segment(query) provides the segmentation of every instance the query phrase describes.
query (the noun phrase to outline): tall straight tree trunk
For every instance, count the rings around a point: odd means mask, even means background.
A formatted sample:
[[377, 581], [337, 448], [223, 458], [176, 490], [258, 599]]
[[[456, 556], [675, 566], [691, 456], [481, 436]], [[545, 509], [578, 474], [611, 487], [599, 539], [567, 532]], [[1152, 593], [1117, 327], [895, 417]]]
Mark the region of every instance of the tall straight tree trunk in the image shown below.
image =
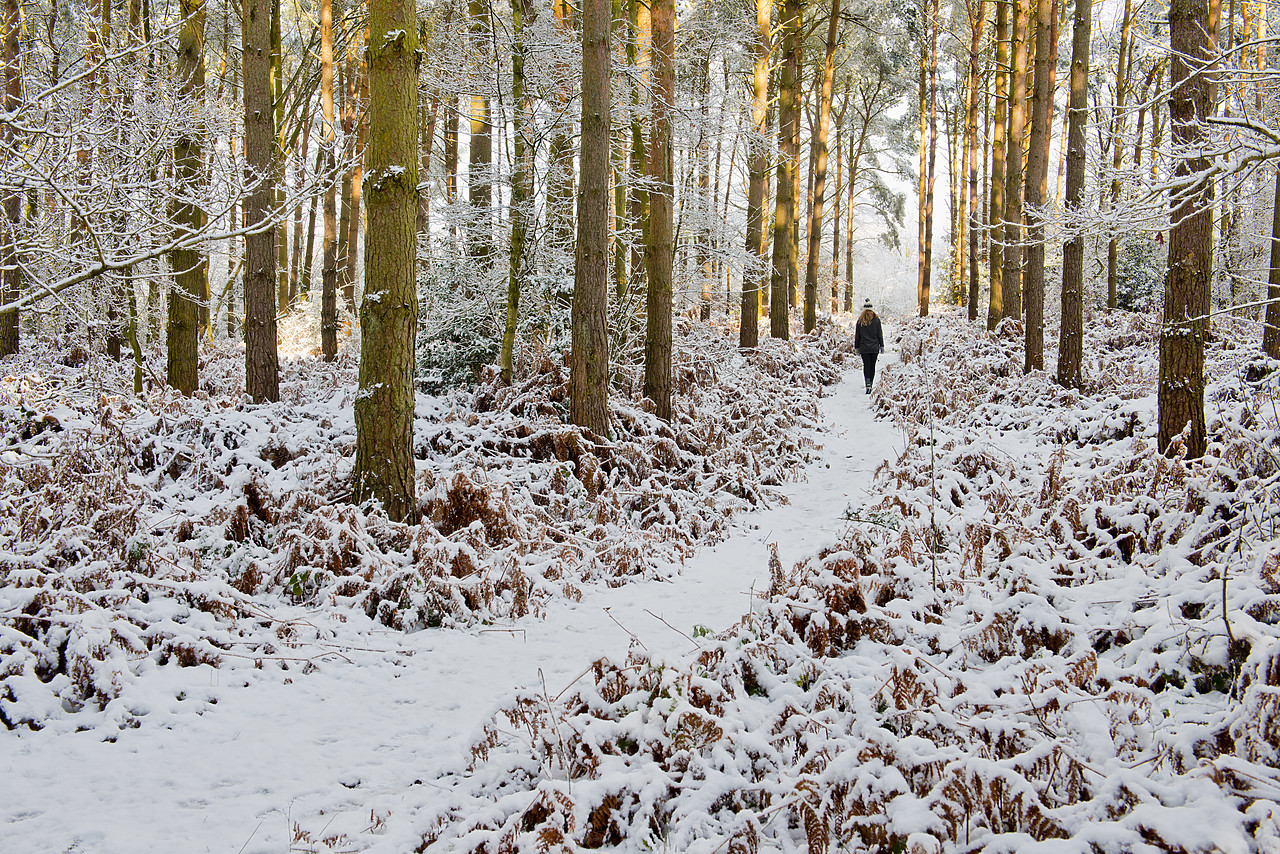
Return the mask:
[[979, 254], [981, 223], [980, 200], [978, 174], [979, 168], [979, 126], [978, 122], [979, 94], [981, 83], [981, 45], [985, 30], [987, 6], [986, 0], [976, 0], [976, 9], [970, 0], [971, 42], [968, 69], [968, 85], [970, 96], [965, 124], [965, 137], [968, 154], [968, 175], [967, 244], [969, 260], [968, 267], [968, 317], [971, 322], [977, 320], [980, 291], [980, 261]]
[[289, 310], [289, 279], [288, 236], [287, 221], [283, 214], [286, 195], [285, 174], [288, 130], [285, 116], [286, 102], [284, 84], [283, 50], [280, 0], [270, 0], [270, 83], [275, 113], [273, 122], [277, 135], [272, 160], [272, 181], [275, 207], [282, 213], [276, 225], [277, 235], [274, 244], [277, 255], [275, 267], [275, 295], [278, 314], [283, 315]]
[[808, 236], [808, 252], [805, 281], [804, 328], [806, 334], [816, 328], [818, 274], [825, 190], [828, 165], [828, 137], [830, 125], [834, 76], [834, 61], [840, 20], [839, 15], [840, 0], [831, 0], [831, 4], [821, 87], [819, 96], [817, 132], [812, 144], [815, 150], [813, 180], [813, 198], [811, 220]]
[[991, 123], [990, 211], [989, 222], [991, 233], [988, 258], [989, 262], [990, 295], [987, 319], [987, 329], [993, 331], [1004, 315], [1004, 294], [1003, 277], [1005, 248], [1003, 244], [1006, 201], [1006, 137], [1010, 91], [1008, 70], [1010, 66], [1009, 23], [1010, 9], [1015, 0], [996, 0], [996, 25], [995, 29], [996, 51], [995, 71], [996, 81], [995, 103]]
[[830, 311], [833, 316], [840, 311], [840, 247], [843, 230], [843, 225], [841, 202], [843, 195], [843, 154], [842, 137], [844, 126], [844, 117], [848, 108], [850, 81], [846, 75], [841, 109], [835, 117], [834, 149], [836, 153], [836, 170], [835, 191], [832, 195], [833, 208]]
[[[492, 183], [493, 151], [489, 96], [484, 93], [475, 93], [471, 95], [470, 116], [470, 135], [468, 169], [469, 235], [469, 256], [487, 270], [493, 250], [492, 218], [493, 196]], [[480, 80], [487, 80], [490, 61], [488, 5], [480, 0], [469, 0], [471, 48]]]
[[[303, 240], [304, 203], [300, 200], [295, 204], [292, 237], [292, 248], [290, 261], [289, 302], [290, 307], [297, 305], [301, 290], [300, 284], [301, 256]], [[295, 181], [300, 190], [307, 179], [305, 173], [312, 120], [309, 111], [304, 121], [301, 146], [295, 159]]]
[[775, 213], [773, 232], [772, 272], [770, 287], [770, 331], [773, 338], [789, 339], [788, 287], [791, 258], [797, 156], [791, 145], [799, 132], [800, 108], [798, 94], [799, 53], [802, 7], [800, 0], [783, 0], [783, 53], [779, 85], [779, 151], [777, 165]]
[[1065, 206], [1069, 226], [1073, 226], [1070, 239], [1064, 244], [1061, 302], [1061, 318], [1057, 375], [1057, 382], [1064, 387], [1080, 389], [1082, 385], [1083, 311], [1084, 259], [1085, 237], [1079, 225], [1083, 202], [1086, 173], [1086, 125], [1088, 118], [1088, 81], [1090, 61], [1091, 0], [1076, 0], [1073, 29], [1073, 45], [1069, 89]]
[[927, 14], [928, 19], [929, 45], [926, 68], [928, 114], [927, 131], [927, 155], [924, 162], [925, 168], [922, 227], [921, 272], [918, 296], [919, 316], [927, 316], [929, 311], [932, 267], [932, 248], [934, 224], [934, 193], [936, 174], [937, 120], [937, 59], [939, 18], [938, 9], [938, 0], [933, 0]]
[[699, 120], [700, 128], [694, 155], [697, 167], [697, 187], [695, 192], [697, 217], [697, 233], [694, 240], [695, 252], [695, 262], [699, 272], [701, 296], [699, 307], [699, 317], [703, 322], [711, 319], [711, 290], [714, 279], [711, 257], [711, 221], [714, 209], [711, 186], [711, 164], [709, 139], [711, 119], [710, 106], [711, 85], [710, 80], [711, 50], [707, 48], [700, 59], [701, 66], [698, 70], [699, 100]]
[[[613, 244], [612, 253], [614, 297], [620, 302], [625, 301], [629, 291], [628, 264], [631, 248], [627, 226], [629, 177], [627, 173], [630, 151], [630, 138], [627, 128], [611, 127], [611, 162], [613, 186], [612, 213], [613, 220], [611, 237]], [[611, 0], [611, 41], [615, 46], [613, 50], [622, 54], [620, 60], [625, 61], [627, 45], [629, 41], [628, 20], [625, 7], [625, 0]], [[629, 90], [632, 83], [623, 75], [621, 84], [628, 89], [628, 96], [619, 98], [619, 102], [629, 101]]]
[[[0, 236], [0, 304], [8, 304], [17, 300], [21, 292], [21, 270], [19, 264], [19, 232], [21, 225], [22, 193], [15, 188], [3, 196], [4, 222]], [[13, 115], [21, 105], [22, 91], [22, 74], [19, 38], [22, 26], [21, 6], [18, 0], [5, 0], [3, 11], [4, 18], [0, 33], [3, 41], [0, 47], [4, 65], [4, 109], [7, 114]], [[17, 309], [0, 312], [0, 357], [15, 354], [19, 349], [19, 318]], [[11, 150], [16, 144], [16, 132], [11, 122], [0, 122], [0, 147]]]
[[[305, 247], [303, 251], [299, 287], [299, 293], [300, 297], [310, 298], [315, 244], [317, 203], [317, 197], [313, 194], [310, 201], [307, 219]], [[317, 146], [314, 162], [314, 174], [319, 178], [324, 167], [324, 145]]]
[[[1131, 0], [1125, 0], [1118, 53], [1115, 83], [1115, 97], [1111, 124], [1112, 148], [1112, 176], [1109, 202], [1113, 212], [1118, 208], [1122, 186], [1120, 171], [1123, 161], [1123, 147], [1121, 139], [1125, 128], [1125, 117], [1124, 113], [1129, 72], [1128, 63], [1130, 52], [1130, 37], [1132, 25]], [[1113, 234], [1108, 243], [1107, 279], [1108, 283], [1108, 309], [1115, 310], [1118, 306], [1118, 236]]]
[[651, 6], [653, 63], [652, 118], [648, 156], [650, 195], [650, 223], [645, 255], [648, 280], [645, 358], [644, 395], [655, 403], [657, 416], [666, 422], [672, 419], [672, 304], [674, 184], [673, 163], [675, 92], [674, 52], [675, 0], [657, 0]]
[[270, 211], [275, 199], [275, 113], [272, 103], [271, 56], [272, 0], [242, 0], [242, 18], [245, 166], [245, 184], [248, 189], [243, 206], [243, 223], [249, 231], [245, 237], [245, 371], [246, 391], [255, 402], [279, 400], [276, 304], [277, 229], [270, 219]]
[[460, 237], [457, 212], [455, 206], [458, 200], [459, 160], [459, 131], [460, 113], [458, 96], [452, 95], [447, 101], [443, 134], [443, 167], [445, 179], [445, 201], [450, 210], [451, 225], [450, 232], [455, 245]]
[[1025, 186], [1025, 197], [1029, 220], [1024, 291], [1026, 312], [1024, 371], [1044, 370], [1044, 273], [1045, 259], [1043, 207], [1047, 185], [1048, 145], [1052, 122], [1053, 80], [1051, 76], [1051, 54], [1052, 20], [1056, 12], [1054, 0], [1035, 0], [1036, 22], [1035, 32], [1036, 52], [1029, 155]]
[[[195, 391], [198, 381], [198, 341], [201, 305], [207, 296], [207, 267], [201, 250], [188, 245], [170, 252], [175, 281], [170, 293], [168, 312], [167, 383], [188, 397]], [[174, 144], [174, 166], [178, 197], [172, 211], [175, 240], [190, 241], [204, 226], [204, 211], [196, 200], [202, 197], [203, 149], [199, 134], [185, 129]], [[203, 56], [205, 13], [203, 0], [181, 0], [180, 9], [183, 21], [179, 36], [176, 71], [181, 95], [198, 112], [205, 81]]]
[[332, 0], [319, 0], [321, 16], [321, 97], [324, 134], [323, 147], [325, 154], [324, 176], [325, 190], [323, 205], [323, 231], [321, 278], [322, 288], [320, 322], [322, 356], [325, 361], [335, 361], [337, 356], [337, 253], [336, 140], [336, 120], [334, 100], [334, 36], [332, 14]]
[[1204, 355], [1208, 300], [1212, 279], [1213, 181], [1201, 177], [1212, 163], [1205, 149], [1210, 143], [1202, 122], [1212, 115], [1217, 92], [1210, 66], [1216, 49], [1217, 0], [1172, 0], [1169, 11], [1170, 67], [1169, 110], [1176, 163], [1169, 200], [1172, 210], [1163, 326], [1160, 343], [1160, 377], [1158, 391], [1158, 449], [1172, 455], [1174, 441], [1186, 430], [1186, 453], [1191, 459], [1203, 456], [1207, 444], [1204, 405]]
[[511, 229], [507, 302], [505, 323], [499, 362], [502, 381], [509, 385], [513, 380], [515, 332], [517, 328], [520, 297], [526, 272], [525, 245], [531, 218], [530, 204], [532, 195], [533, 147], [528, 144], [525, 135], [532, 126], [532, 104], [525, 92], [524, 66], [525, 58], [524, 37], [531, 7], [526, 0], [511, 0], [513, 45], [512, 56], [512, 96], [516, 111], [515, 124], [513, 129], [514, 171], [512, 176]]
[[[347, 277], [344, 288], [344, 295], [351, 313], [355, 313], [355, 283], [359, 277], [361, 212], [363, 200], [364, 162], [370, 116], [367, 109], [368, 95], [368, 71], [365, 59], [357, 56], [352, 64], [357, 83], [354, 90], [353, 106], [356, 116], [355, 156], [351, 173], [346, 265]], [[366, 41], [368, 32], [366, 28], [364, 34]], [[362, 53], [367, 55], [367, 45]], [[416, 136], [416, 118], [415, 114], [415, 132]]]
[[[630, 88], [630, 104], [632, 108], [630, 158], [631, 173], [636, 176], [647, 175], [646, 133], [642, 108], [644, 94], [648, 89], [651, 46], [651, 23], [650, 4], [644, 0], [628, 0], [629, 36], [626, 47], [627, 61], [632, 73], [633, 82]], [[646, 281], [644, 253], [648, 240], [649, 216], [649, 193], [641, 182], [636, 182], [629, 194], [629, 215], [633, 228], [639, 233], [632, 243], [632, 251], [629, 265], [636, 284]]]
[[1020, 320], [1022, 313], [1022, 250], [1024, 155], [1024, 135], [1026, 123], [1026, 100], [1028, 53], [1028, 24], [1030, 17], [1030, 0], [1015, 0], [1011, 51], [1014, 60], [1010, 71], [1009, 126], [1006, 140], [1005, 181], [1005, 193], [1003, 273], [1002, 278], [1004, 317]]
[[[573, 161], [575, 153], [570, 112], [573, 94], [570, 90], [569, 75], [567, 67], [554, 84], [553, 104], [556, 116], [549, 146], [549, 169], [547, 199], [548, 239], [552, 246], [563, 253], [572, 254], [573, 248], [574, 174]], [[573, 11], [568, 0], [552, 0], [555, 32], [559, 41], [566, 46], [574, 40]]]
[[765, 222], [768, 211], [766, 188], [770, 158], [768, 134], [768, 88], [772, 1], [768, 0], [755, 0], [756, 32], [751, 47], [753, 58], [751, 133], [748, 139], [748, 195], [746, 233], [746, 252], [759, 263], [756, 272], [744, 267], [740, 322], [740, 346], [747, 349], [758, 346], [760, 295], [766, 281], [767, 258], [765, 240]]
[[1270, 251], [1270, 266], [1266, 298], [1267, 302], [1265, 311], [1262, 347], [1265, 353], [1273, 359], [1280, 359], [1280, 170], [1277, 170], [1273, 206], [1272, 240]]
[[609, 258], [608, 253], [609, 205], [610, 93], [609, 0], [584, 0], [582, 22], [582, 94], [578, 228], [574, 289], [571, 312], [570, 421], [602, 437], [608, 436], [608, 391], [609, 363], [607, 322], [608, 314]]
[[367, 153], [369, 238], [366, 285], [360, 311], [362, 335], [358, 393], [354, 404], [357, 440], [352, 494], [357, 504], [374, 498], [393, 521], [417, 522], [417, 511], [413, 441], [414, 395], [414, 351], [418, 305], [416, 285], [416, 225], [418, 209], [417, 106], [418, 30], [414, 0], [369, 0], [370, 141]]

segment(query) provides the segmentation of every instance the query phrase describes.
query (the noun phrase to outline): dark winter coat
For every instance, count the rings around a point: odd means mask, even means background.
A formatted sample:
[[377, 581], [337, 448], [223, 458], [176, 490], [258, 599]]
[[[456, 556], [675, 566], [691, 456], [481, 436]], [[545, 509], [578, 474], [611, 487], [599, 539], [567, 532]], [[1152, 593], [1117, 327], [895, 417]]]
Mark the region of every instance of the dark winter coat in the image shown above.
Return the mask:
[[879, 317], [873, 317], [867, 325], [856, 324], [854, 348], [861, 354], [882, 353], [884, 348], [881, 323]]

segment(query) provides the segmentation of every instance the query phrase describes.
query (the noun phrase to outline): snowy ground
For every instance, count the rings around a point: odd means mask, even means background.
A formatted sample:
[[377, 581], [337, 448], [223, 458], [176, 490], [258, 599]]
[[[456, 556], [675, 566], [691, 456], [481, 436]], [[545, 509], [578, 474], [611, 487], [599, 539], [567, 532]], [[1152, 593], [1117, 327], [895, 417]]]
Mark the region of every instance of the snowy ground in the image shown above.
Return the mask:
[[[621, 661], [631, 644], [642, 644], [652, 655], [676, 654], [693, 647], [701, 626], [716, 632], [738, 621], [768, 582], [768, 543], [776, 543], [785, 566], [834, 538], [845, 528], [844, 510], [868, 504], [873, 470], [896, 455], [902, 440], [893, 426], [875, 420], [857, 366], [824, 399], [825, 423], [813, 438], [822, 448], [803, 479], [781, 488], [791, 503], [738, 517], [727, 540], [688, 559], [674, 580], [586, 587], [581, 602], [551, 600], [546, 616], [461, 630], [431, 630], [402, 634], [354, 617], [347, 623], [318, 626], [327, 645], [298, 649], [299, 664], [290, 671], [168, 667], [148, 673], [145, 693], [133, 691], [140, 724], [105, 741], [101, 730], [15, 732], [0, 741], [0, 847], [6, 852], [276, 852], [308, 849], [307, 839], [323, 837], [327, 816], [369, 810], [369, 828], [380, 831], [404, 792], [460, 765], [474, 732], [523, 685], [558, 696], [601, 655]], [[393, 833], [378, 840], [379, 850], [411, 850], [418, 842], [406, 822], [395, 821]]]

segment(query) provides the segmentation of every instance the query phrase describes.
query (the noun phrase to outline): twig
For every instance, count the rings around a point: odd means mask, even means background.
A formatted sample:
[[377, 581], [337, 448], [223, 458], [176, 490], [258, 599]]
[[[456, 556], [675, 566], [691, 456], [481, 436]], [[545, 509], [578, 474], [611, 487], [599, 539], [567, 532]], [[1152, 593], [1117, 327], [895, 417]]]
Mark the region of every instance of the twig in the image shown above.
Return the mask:
[[646, 608], [645, 612], [661, 622], [669, 628], [686, 638], [692, 644], [694, 648], [700, 648], [700, 644], [684, 632], [673, 626], [665, 619]]

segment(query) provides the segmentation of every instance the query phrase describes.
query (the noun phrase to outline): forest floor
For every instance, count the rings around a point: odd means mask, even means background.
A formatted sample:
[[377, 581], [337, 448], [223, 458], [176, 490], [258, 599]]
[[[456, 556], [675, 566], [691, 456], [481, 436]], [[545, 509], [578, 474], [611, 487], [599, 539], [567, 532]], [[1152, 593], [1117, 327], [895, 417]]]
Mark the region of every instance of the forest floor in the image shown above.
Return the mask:
[[52, 395], [38, 370], [61, 371], [42, 354], [7, 387], [0, 647], [0, 711], [12, 731], [0, 739], [0, 818], [5, 851], [571, 852], [593, 847], [691, 852], [1250, 852], [1280, 852], [1280, 431], [1278, 366], [1257, 354], [1254, 325], [1222, 319], [1208, 357], [1211, 450], [1203, 461], [1170, 460], [1154, 451], [1155, 323], [1136, 314], [1095, 317], [1087, 344], [1086, 389], [1064, 391], [1040, 372], [1024, 376], [1016, 324], [989, 335], [949, 315], [888, 325], [893, 349], [870, 397], [840, 326], [742, 358], [727, 335], [685, 330], [676, 423], [667, 429], [625, 388], [614, 404], [616, 435], [603, 442], [561, 424], [562, 375], [544, 358], [513, 391], [484, 383], [472, 394], [420, 400], [416, 431], [424, 525], [409, 528], [342, 504], [352, 432], [348, 392], [320, 393], [338, 374], [295, 376], [293, 399], [262, 409], [227, 401], [216, 365], [206, 402], [158, 398], [132, 410], [83, 379], [79, 394]]

